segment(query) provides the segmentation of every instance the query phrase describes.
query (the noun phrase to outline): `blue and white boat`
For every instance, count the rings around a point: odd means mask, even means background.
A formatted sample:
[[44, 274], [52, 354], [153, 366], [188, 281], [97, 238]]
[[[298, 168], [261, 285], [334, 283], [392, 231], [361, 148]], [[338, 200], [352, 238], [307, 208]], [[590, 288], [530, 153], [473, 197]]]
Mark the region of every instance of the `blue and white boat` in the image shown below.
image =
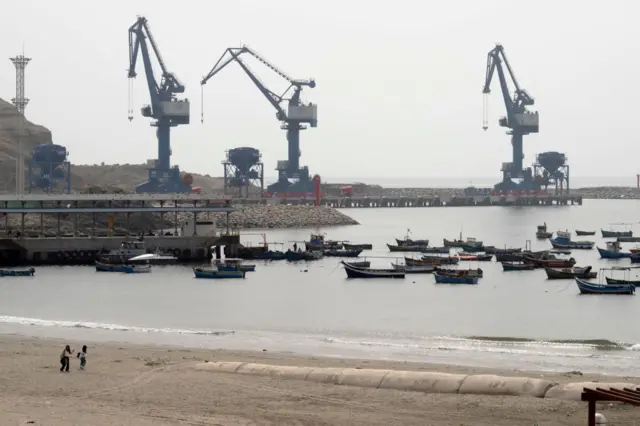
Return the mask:
[[218, 260], [212, 259], [212, 266], [216, 268], [220, 271], [236, 271], [255, 272], [256, 264], [251, 264], [243, 263], [243, 259], [233, 258], [226, 258], [222, 260]]
[[204, 268], [201, 267], [197, 268], [193, 268], [195, 278], [214, 279], [236, 279], [245, 278], [246, 271], [222, 271], [215, 268]]
[[441, 275], [436, 272], [433, 274], [435, 278], [436, 283], [443, 284], [478, 284], [478, 280], [479, 280], [478, 276], [459, 276], [445, 275]]
[[35, 272], [35, 268], [31, 267], [30, 268], [22, 270], [4, 269], [0, 269], [0, 277], [17, 277], [34, 276]]
[[625, 252], [621, 251], [621, 246], [620, 242], [616, 241], [607, 241], [606, 244], [606, 249], [603, 249], [597, 246], [597, 249], [600, 254], [601, 258], [606, 259], [614, 259], [631, 258], [631, 252]]
[[128, 265], [121, 265], [121, 272], [128, 273], [126, 274], [143, 273], [147, 273], [151, 272], [151, 265], [130, 265], [126, 264]]
[[635, 285], [631, 284], [602, 284], [592, 283], [585, 280], [576, 277], [575, 280], [581, 294], [605, 294], [628, 295], [633, 295], [635, 292]]
[[571, 232], [561, 231], [557, 231], [555, 238], [551, 238], [550, 241], [552, 245], [555, 249], [582, 249], [589, 250], [594, 247], [595, 243], [591, 241], [571, 241]]
[[123, 269], [121, 264], [113, 264], [96, 261], [95, 264], [96, 271], [101, 272], [123, 272]]

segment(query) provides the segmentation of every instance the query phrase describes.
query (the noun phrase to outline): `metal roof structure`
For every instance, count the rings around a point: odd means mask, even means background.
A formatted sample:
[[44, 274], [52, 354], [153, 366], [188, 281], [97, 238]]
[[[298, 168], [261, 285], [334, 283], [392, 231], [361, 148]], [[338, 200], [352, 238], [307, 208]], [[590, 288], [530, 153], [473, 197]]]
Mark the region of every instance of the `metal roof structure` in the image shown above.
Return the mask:
[[588, 426], [596, 426], [596, 402], [621, 402], [636, 406], [640, 406], [640, 388], [635, 389], [625, 388], [621, 390], [613, 388], [608, 389], [598, 388], [594, 389], [584, 388], [580, 400], [588, 402]]

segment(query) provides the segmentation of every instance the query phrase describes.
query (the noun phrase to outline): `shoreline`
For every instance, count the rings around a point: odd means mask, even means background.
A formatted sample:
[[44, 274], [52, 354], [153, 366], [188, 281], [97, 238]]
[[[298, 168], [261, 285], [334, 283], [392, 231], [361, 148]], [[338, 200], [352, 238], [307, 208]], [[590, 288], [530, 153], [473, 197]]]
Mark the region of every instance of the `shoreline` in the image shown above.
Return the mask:
[[[4, 397], [0, 401], [0, 424], [23, 424], [28, 421], [55, 426], [90, 424], [96, 426], [119, 424], [154, 425], [175, 425], [320, 424], [343, 425], [363, 424], [382, 425], [418, 425], [429, 419], [429, 425], [506, 426], [540, 424], [567, 425], [583, 425], [586, 417], [586, 403], [541, 398], [451, 394], [430, 394], [382, 389], [372, 389], [248, 375], [197, 371], [194, 365], [207, 361], [237, 361], [270, 364], [321, 367], [384, 369], [467, 374], [491, 374], [536, 377], [559, 383], [590, 381], [621, 381], [617, 378], [597, 375], [554, 374], [421, 363], [331, 358], [270, 352], [214, 350], [157, 345], [143, 345], [112, 342], [100, 343], [8, 335], [1, 335], [0, 340], [0, 387]], [[77, 348], [88, 343], [87, 371], [79, 371], [77, 359], [72, 358], [70, 374], [58, 372], [59, 353], [65, 343]], [[638, 413], [628, 406], [600, 406], [610, 422], [630, 421]]]

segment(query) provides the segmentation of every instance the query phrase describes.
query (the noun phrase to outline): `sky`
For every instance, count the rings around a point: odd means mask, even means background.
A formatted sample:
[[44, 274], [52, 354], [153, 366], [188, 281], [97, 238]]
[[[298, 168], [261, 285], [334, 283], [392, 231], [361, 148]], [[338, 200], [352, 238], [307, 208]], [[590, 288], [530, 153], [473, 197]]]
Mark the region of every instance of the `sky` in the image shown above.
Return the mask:
[[[489, 99], [489, 130], [482, 131], [484, 81], [487, 52], [501, 42], [521, 86], [535, 98], [540, 117], [540, 134], [524, 136], [525, 165], [533, 162], [537, 153], [556, 150], [568, 155], [572, 176], [636, 176], [640, 147], [635, 140], [640, 130], [636, 100], [640, 94], [637, 79], [640, 72], [640, 27], [636, 23], [640, 6], [630, 0], [517, 2], [506, 0], [449, 0], [445, 2], [325, 0], [321, 2], [293, 0], [174, 1], [146, 0], [103, 2], [68, 0], [23, 0], [5, 3], [0, 31], [0, 55], [8, 59], [0, 64], [0, 98], [9, 99], [15, 95], [15, 70], [8, 58], [24, 51], [32, 60], [26, 70], [27, 118], [52, 130], [54, 143], [67, 146], [73, 164], [142, 163], [158, 154], [154, 129], [140, 113], [140, 107], [150, 102], [141, 61], [133, 83], [133, 120], [129, 122], [128, 29], [140, 14], [146, 16], [167, 67], [186, 85], [186, 97], [191, 100], [191, 124], [172, 129], [172, 163], [188, 171], [220, 176], [226, 149], [248, 145], [261, 150], [267, 176], [275, 176], [276, 161], [286, 159], [288, 144], [272, 107], [235, 62], [231, 64], [201, 88], [200, 81], [227, 48], [246, 44], [295, 79], [315, 78], [317, 87], [303, 90], [305, 100], [318, 104], [318, 127], [301, 132], [301, 164], [323, 177], [432, 178], [500, 177], [501, 162], [511, 161], [510, 138], [496, 121], [506, 113], [496, 78]], [[262, 64], [246, 59], [249, 66], [274, 92], [282, 91], [287, 85]]]

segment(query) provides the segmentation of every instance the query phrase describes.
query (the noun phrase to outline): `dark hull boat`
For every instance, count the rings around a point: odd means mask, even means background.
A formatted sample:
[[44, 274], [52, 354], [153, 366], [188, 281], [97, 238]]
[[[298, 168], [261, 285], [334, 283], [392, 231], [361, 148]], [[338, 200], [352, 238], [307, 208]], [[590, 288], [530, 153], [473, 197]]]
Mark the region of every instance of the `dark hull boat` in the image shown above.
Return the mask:
[[429, 240], [427, 239], [417, 240], [407, 239], [409, 238], [401, 239], [397, 239], [396, 237], [396, 243], [400, 246], [425, 246], [425, 247], [429, 245]]
[[252, 256], [247, 258], [248, 259], [261, 260], [282, 260], [286, 259], [286, 253], [281, 251], [275, 251], [269, 250], [264, 252], [258, 253], [253, 253]]
[[446, 247], [453, 247], [462, 248], [466, 251], [471, 251], [466, 249], [470, 247], [477, 249], [482, 248], [484, 251], [483, 241], [478, 241], [473, 238], [467, 238], [467, 240], [459, 240], [455, 239], [453, 240], [443, 239], [443, 245]]
[[628, 284], [622, 284], [616, 285], [591, 283], [580, 278], [574, 278], [581, 294], [606, 294], [627, 295], [631, 295], [635, 293], [635, 286]]
[[485, 253], [494, 255], [503, 254], [515, 254], [520, 253], [522, 252], [522, 248], [508, 248], [502, 249], [494, 247], [489, 246], [485, 246]]
[[331, 257], [358, 257], [362, 251], [361, 249], [353, 250], [346, 250], [343, 249], [339, 250], [325, 250], [324, 252], [324, 256]]
[[435, 266], [412, 266], [402, 265], [394, 263], [391, 263], [393, 269], [398, 270], [404, 270], [406, 274], [422, 274], [433, 273], [435, 269]]
[[454, 256], [432, 256], [426, 255], [421, 258], [422, 261], [427, 262], [435, 262], [440, 264], [441, 265], [454, 265], [458, 264], [460, 260], [458, 257]]
[[479, 269], [447, 269], [436, 267], [435, 272], [442, 276], [470, 277], [483, 278], [483, 270], [478, 268]]
[[344, 249], [349, 250], [372, 250], [373, 245], [371, 244], [350, 244], [344, 243], [343, 245]]
[[214, 279], [238, 279], [245, 278], [246, 271], [222, 271], [212, 268], [193, 268], [195, 278]]
[[436, 283], [441, 284], [478, 284], [478, 277], [470, 276], [452, 276], [442, 275], [436, 272], [434, 275]]
[[30, 267], [30, 268], [22, 270], [2, 269], [0, 269], [0, 277], [19, 277], [34, 276], [35, 272], [34, 268]]
[[427, 246], [409, 245], [395, 245], [387, 244], [387, 248], [388, 247], [390, 252], [420, 252]]
[[601, 230], [602, 236], [602, 238], [611, 238], [628, 237], [632, 237], [634, 232], [630, 231], [613, 231]]
[[425, 247], [420, 250], [421, 253], [442, 254], [449, 254], [451, 250], [449, 247]]
[[503, 269], [503, 271], [513, 271], [532, 270], [536, 269], [536, 266], [532, 264], [513, 262], [501, 262]]
[[357, 261], [353, 262], [345, 262], [349, 265], [355, 268], [370, 268], [371, 264], [371, 262], [369, 261]]
[[592, 271], [592, 267], [590, 266], [583, 268], [579, 267], [565, 268], [545, 268], [548, 279], [569, 279], [578, 278], [589, 279], [597, 277], [597, 273]]
[[480, 262], [492, 261], [493, 257], [493, 254], [474, 254], [472, 253], [460, 252], [457, 257], [459, 257], [461, 261], [482, 261]]
[[605, 277], [606, 279], [607, 284], [612, 285], [629, 285], [640, 286], [640, 280], [628, 280], [611, 278], [609, 277]]
[[633, 255], [632, 254], [631, 252], [624, 252], [616, 250], [611, 250], [603, 249], [599, 247], [596, 247], [602, 259], [616, 259], [629, 258]]
[[575, 232], [577, 236], [594, 236], [596, 233], [596, 231], [588, 231], [576, 230]]
[[342, 262], [348, 278], [405, 278], [405, 270], [387, 269], [382, 269], [360, 268], [354, 267], [350, 265], [346, 262]]
[[576, 262], [574, 258], [568, 259], [540, 259], [528, 256], [524, 256], [523, 261], [528, 264], [531, 264], [537, 267], [562, 268], [566, 268], [573, 267]]

